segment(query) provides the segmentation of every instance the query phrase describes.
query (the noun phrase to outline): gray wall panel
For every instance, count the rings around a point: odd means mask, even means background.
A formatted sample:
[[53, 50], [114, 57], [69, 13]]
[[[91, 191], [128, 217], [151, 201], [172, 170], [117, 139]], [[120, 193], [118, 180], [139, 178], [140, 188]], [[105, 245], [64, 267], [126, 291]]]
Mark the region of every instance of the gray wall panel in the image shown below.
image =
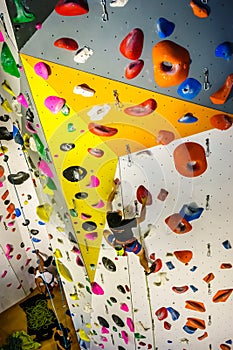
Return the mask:
[[[126, 6], [121, 8], [110, 7], [107, 0], [107, 9], [109, 16], [109, 21], [103, 22], [101, 18], [102, 10], [99, 0], [89, 1], [89, 13], [83, 16], [67, 17], [61, 16], [53, 12], [44, 23], [42, 30], [36, 32], [32, 38], [28, 41], [21, 51], [26, 54], [91, 73], [174, 97], [180, 98], [177, 92], [178, 86], [167, 88], [161, 88], [156, 86], [153, 75], [153, 68], [151, 54], [152, 47], [161, 40], [156, 31], [156, 22], [159, 17], [164, 17], [175, 23], [175, 29], [172, 35], [167, 38], [183, 46], [188, 49], [192, 60], [189, 75], [203, 83], [203, 67], [209, 68], [210, 91], [201, 91], [192, 102], [233, 114], [232, 92], [225, 105], [215, 105], [210, 101], [209, 96], [221, 87], [227, 76], [233, 72], [233, 59], [227, 61], [221, 58], [215, 57], [215, 47], [225, 41], [233, 41], [233, 24], [232, 20], [233, 4], [231, 0], [223, 1], [209, 1], [210, 13], [209, 17], [202, 19], [194, 16], [188, 1], [172, 0], [173, 1], [130, 0]], [[141, 28], [144, 33], [144, 45], [141, 57], [145, 63], [143, 70], [135, 79], [127, 80], [124, 76], [124, 70], [130, 60], [122, 56], [119, 50], [120, 41], [135, 27]], [[53, 42], [60, 37], [70, 37], [76, 40], [81, 48], [86, 45], [93, 49], [94, 55], [84, 64], [76, 64], [73, 59], [75, 53], [54, 47]]]

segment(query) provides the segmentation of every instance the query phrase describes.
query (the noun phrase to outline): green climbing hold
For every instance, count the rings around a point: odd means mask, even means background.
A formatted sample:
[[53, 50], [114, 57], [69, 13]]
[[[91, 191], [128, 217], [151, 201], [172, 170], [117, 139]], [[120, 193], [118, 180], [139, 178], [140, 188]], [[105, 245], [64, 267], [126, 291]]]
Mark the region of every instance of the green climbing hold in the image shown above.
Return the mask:
[[37, 134], [32, 134], [32, 136], [35, 142], [37, 151], [41, 158], [46, 161], [49, 162], [50, 162], [50, 159], [49, 159], [45, 148], [41, 140]]
[[138, 339], [144, 339], [147, 338], [139, 333], [134, 333], [135, 338]]
[[76, 131], [76, 129], [73, 123], [68, 123], [68, 124], [67, 128], [68, 132], [72, 132]]
[[1, 56], [1, 63], [2, 67], [5, 72], [18, 78], [20, 77], [20, 74], [15, 60], [6, 42], [4, 42], [2, 47]]
[[35, 19], [35, 15], [32, 13], [27, 12], [23, 5], [22, 1], [20, 0], [14, 0], [14, 1], [16, 8], [16, 17], [13, 18], [13, 22], [16, 23], [25, 23], [33, 21]]
[[53, 180], [49, 177], [47, 177], [47, 179], [46, 183], [47, 187], [51, 190], [57, 190], [57, 188]]

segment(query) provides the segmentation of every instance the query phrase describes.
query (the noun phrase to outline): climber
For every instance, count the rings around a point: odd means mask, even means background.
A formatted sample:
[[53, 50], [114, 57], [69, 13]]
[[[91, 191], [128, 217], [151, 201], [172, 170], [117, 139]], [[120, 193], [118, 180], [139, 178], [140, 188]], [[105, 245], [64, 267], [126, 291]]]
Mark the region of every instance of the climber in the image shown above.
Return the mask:
[[69, 334], [70, 333], [70, 329], [68, 327], [64, 327], [62, 323], [58, 323], [60, 324], [56, 327], [54, 334], [54, 341], [56, 342], [58, 350], [70, 350], [71, 348], [71, 342], [72, 344], [71, 338]]
[[58, 282], [56, 276], [47, 270], [46, 266], [49, 266], [49, 262], [51, 262], [53, 257], [50, 257], [46, 260], [44, 260], [42, 256], [39, 251], [40, 250], [35, 250], [35, 252], [39, 260], [39, 265], [35, 268], [31, 266], [32, 267], [29, 267], [28, 271], [30, 274], [34, 274], [35, 278], [35, 282], [38, 289], [41, 294], [47, 295], [48, 292], [52, 298], [53, 296], [52, 292], [54, 287], [58, 285]]
[[113, 188], [108, 198], [107, 205], [107, 214], [106, 218], [110, 230], [105, 229], [103, 233], [104, 237], [108, 244], [118, 251], [123, 249], [125, 253], [132, 252], [139, 257], [139, 261], [144, 269], [146, 276], [154, 272], [157, 264], [153, 263], [149, 268], [149, 266], [144, 249], [138, 240], [134, 236], [132, 229], [137, 227], [139, 224], [145, 220], [146, 212], [146, 207], [147, 197], [142, 197], [142, 205], [140, 215], [139, 217], [130, 219], [122, 219], [122, 211], [113, 211], [112, 203], [120, 183], [119, 179], [115, 179], [113, 183]]

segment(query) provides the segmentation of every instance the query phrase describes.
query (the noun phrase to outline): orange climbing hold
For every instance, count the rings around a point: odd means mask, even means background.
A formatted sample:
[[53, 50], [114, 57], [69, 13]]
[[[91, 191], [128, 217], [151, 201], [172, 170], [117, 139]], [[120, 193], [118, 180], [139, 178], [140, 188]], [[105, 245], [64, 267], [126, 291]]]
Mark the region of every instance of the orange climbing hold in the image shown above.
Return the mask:
[[174, 158], [174, 161], [176, 169], [180, 174], [186, 177], [194, 177], [199, 176], [206, 171], [207, 167], [207, 164], [205, 151], [203, 147], [199, 144], [194, 142], [184, 142], [176, 147], [173, 154]]
[[174, 213], [165, 219], [165, 222], [174, 233], [180, 234], [184, 234], [190, 231], [191, 231], [192, 227], [190, 223], [178, 213]]
[[233, 290], [233, 289], [226, 289], [224, 290], [220, 290], [213, 296], [212, 301], [216, 303], [219, 302], [226, 302], [227, 300], [230, 296]]
[[201, 341], [202, 340], [208, 337], [208, 333], [206, 332], [204, 332], [203, 335], [199, 336], [197, 339]]
[[200, 18], [207, 18], [209, 15], [209, 13], [206, 7], [200, 5], [196, 3], [192, 0], [190, 1], [190, 5], [193, 11], [194, 15]]
[[191, 61], [189, 53], [185, 48], [169, 40], [164, 40], [159, 42], [153, 47], [152, 52], [152, 57], [154, 69], [154, 78], [157, 84], [161, 87], [168, 87], [178, 85], [184, 81], [188, 77], [190, 63]]
[[62, 48], [71, 51], [77, 51], [78, 49], [78, 44], [75, 40], [71, 38], [63, 37], [58, 39], [54, 42], [54, 46], [59, 47], [57, 48]]
[[205, 321], [202, 319], [191, 317], [193, 318], [189, 317], [191, 318], [187, 318], [186, 326], [193, 328], [205, 329], [206, 328]]
[[213, 104], [224, 104], [226, 101], [229, 95], [233, 85], [233, 74], [229, 74], [225, 82], [219, 90], [218, 90], [210, 96], [210, 99]]
[[160, 130], [158, 133], [157, 139], [157, 143], [164, 145], [166, 145], [173, 141], [175, 138], [175, 136], [173, 132], [166, 130]]
[[215, 277], [213, 273], [212, 272], [208, 274], [203, 278], [203, 281], [207, 282], [205, 283], [210, 283]]
[[4, 168], [1, 164], [0, 166], [0, 178], [3, 177], [4, 173]]
[[220, 130], [225, 130], [229, 129], [232, 125], [232, 120], [228, 115], [222, 114], [216, 114], [210, 118], [210, 122], [212, 126]]
[[204, 304], [204, 303], [193, 300], [186, 300], [185, 303], [186, 303], [185, 308], [201, 312], [205, 312], [206, 310]]
[[177, 259], [186, 265], [189, 263], [193, 256], [193, 255], [192, 251], [187, 250], [184, 250], [180, 251], [174, 251], [174, 254]]
[[231, 350], [231, 347], [229, 345], [225, 344], [220, 344], [220, 349], [223, 350]]

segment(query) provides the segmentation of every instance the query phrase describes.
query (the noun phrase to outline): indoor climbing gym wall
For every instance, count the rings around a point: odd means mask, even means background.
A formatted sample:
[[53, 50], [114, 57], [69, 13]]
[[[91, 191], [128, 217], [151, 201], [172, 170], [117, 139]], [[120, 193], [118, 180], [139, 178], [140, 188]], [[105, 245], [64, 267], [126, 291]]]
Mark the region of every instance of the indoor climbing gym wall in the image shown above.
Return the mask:
[[[29, 265], [36, 264], [35, 249], [54, 257], [69, 309], [67, 313], [72, 319], [81, 349], [129, 350], [144, 349], [163, 350], [232, 349], [232, 232], [232, 122], [233, 118], [232, 87], [233, 83], [232, 56], [233, 49], [231, 16], [233, 5], [231, 1], [193, 0], [189, 1], [95, 0], [71, 0], [41, 1], [39, 6], [35, 0], [0, 0], [1, 102], [0, 132], [1, 258], [0, 284], [1, 312], [29, 294], [34, 282], [27, 271]], [[143, 247], [150, 266], [155, 269], [147, 276], [136, 254], [113, 248], [105, 239], [103, 233], [109, 229], [106, 219], [108, 197], [116, 177], [120, 181], [112, 204], [114, 210], [121, 211], [125, 219], [139, 218], [142, 208], [143, 198], [147, 196], [145, 220], [132, 230], [134, 235]]]

